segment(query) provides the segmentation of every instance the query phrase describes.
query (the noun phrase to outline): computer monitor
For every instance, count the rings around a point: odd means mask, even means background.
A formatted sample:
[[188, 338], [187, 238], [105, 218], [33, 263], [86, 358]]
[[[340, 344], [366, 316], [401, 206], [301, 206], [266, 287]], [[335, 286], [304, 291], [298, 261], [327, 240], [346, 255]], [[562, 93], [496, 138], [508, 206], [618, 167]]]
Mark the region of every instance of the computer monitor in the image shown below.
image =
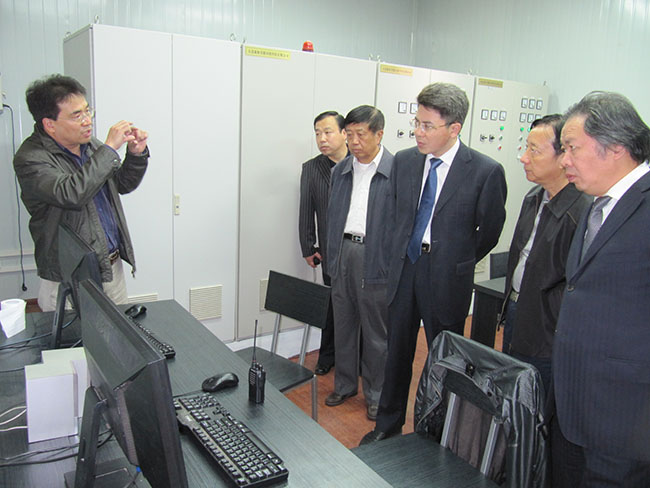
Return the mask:
[[70, 297], [73, 309], [78, 312], [79, 307], [77, 293], [79, 282], [85, 279], [91, 279], [101, 287], [101, 275], [97, 257], [93, 249], [76, 233], [67, 224], [61, 223], [58, 230], [58, 252], [59, 268], [63, 279], [59, 285], [50, 346], [51, 350], [61, 348], [61, 337], [65, 313], [66, 298]]
[[73, 479], [75, 488], [94, 486], [94, 481], [99, 478], [106, 484], [106, 476], [115, 476], [108, 486], [121, 486], [128, 472], [111, 467], [112, 474], [106, 475], [101, 465], [96, 466], [95, 457], [100, 424], [103, 418], [110, 428], [129, 462], [139, 468], [152, 487], [188, 487], [166, 360], [140, 333], [94, 282], [86, 280], [79, 285], [79, 301], [82, 326], [82, 337], [92, 386], [86, 392], [76, 473], [66, 473], [66, 483]]

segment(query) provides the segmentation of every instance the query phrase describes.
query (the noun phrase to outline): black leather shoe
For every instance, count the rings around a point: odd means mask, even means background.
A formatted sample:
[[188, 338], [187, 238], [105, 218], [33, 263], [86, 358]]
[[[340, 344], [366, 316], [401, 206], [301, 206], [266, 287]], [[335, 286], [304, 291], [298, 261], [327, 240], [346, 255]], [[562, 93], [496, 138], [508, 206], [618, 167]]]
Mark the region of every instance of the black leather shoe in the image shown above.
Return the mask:
[[314, 373], [317, 375], [326, 375], [332, 369], [333, 365], [324, 366], [317, 364], [316, 369], [315, 367]]
[[366, 434], [361, 440], [359, 446], [363, 445], [368, 444], [386, 439], [401, 434], [401, 427], [398, 431], [394, 432], [387, 432], [376, 430], [376, 429]]
[[348, 398], [356, 395], [356, 392], [344, 395], [342, 395], [336, 392], [333, 392], [327, 396], [324, 403], [328, 406], [336, 406], [342, 404]]
[[367, 418], [372, 421], [376, 421], [378, 410], [378, 405], [374, 404], [376, 405], [368, 405], [367, 408]]

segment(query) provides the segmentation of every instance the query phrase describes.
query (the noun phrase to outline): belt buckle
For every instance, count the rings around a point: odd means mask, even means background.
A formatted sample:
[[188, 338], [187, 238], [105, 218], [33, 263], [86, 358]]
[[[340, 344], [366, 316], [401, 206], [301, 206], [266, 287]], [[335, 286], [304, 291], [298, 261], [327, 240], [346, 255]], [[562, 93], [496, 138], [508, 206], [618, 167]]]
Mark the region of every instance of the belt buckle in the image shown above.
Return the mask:
[[431, 249], [431, 245], [428, 243], [422, 243], [421, 250], [422, 253], [430, 253]]
[[115, 263], [120, 257], [120, 255], [119, 250], [117, 250], [112, 253], [109, 254], [108, 258], [111, 265]]
[[514, 290], [512, 290], [509, 297], [510, 300], [516, 303], [518, 301], [519, 293]]
[[351, 234], [351, 240], [354, 242], [358, 243], [362, 243], [364, 242], [364, 238], [363, 236], [359, 236]]

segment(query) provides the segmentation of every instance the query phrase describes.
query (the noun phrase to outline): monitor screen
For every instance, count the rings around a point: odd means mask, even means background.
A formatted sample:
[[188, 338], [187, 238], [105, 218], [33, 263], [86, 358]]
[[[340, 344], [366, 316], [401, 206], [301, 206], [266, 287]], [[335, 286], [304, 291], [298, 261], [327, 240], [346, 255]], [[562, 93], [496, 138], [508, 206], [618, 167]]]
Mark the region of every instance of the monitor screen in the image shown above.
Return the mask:
[[[94, 251], [85, 241], [66, 224], [62, 223], [59, 227], [58, 234], [58, 252], [59, 268], [63, 279], [59, 285], [50, 346], [53, 350], [61, 347], [61, 338], [64, 320], [66, 300], [69, 296], [73, 309], [78, 312], [79, 307], [78, 294], [79, 282], [86, 279], [91, 279], [101, 287], [101, 278], [98, 260]], [[78, 336], [72, 342], [78, 341]]]
[[[82, 426], [82, 438], [92, 421], [93, 405], [89, 405], [89, 394], [102, 405], [103, 416], [116, 438], [126, 457], [133, 465], [138, 466], [151, 485], [155, 487], [187, 487], [187, 481], [166, 361], [162, 355], [150, 344], [94, 282], [87, 280], [81, 283], [79, 289], [79, 301], [82, 326], [82, 337], [91, 380], [91, 387], [87, 393]], [[84, 474], [78, 470], [89, 469], [84, 464], [85, 456], [82, 452], [82, 443], [90, 443], [91, 447], [96, 445], [96, 440], [82, 439], [77, 467], [77, 479]]]

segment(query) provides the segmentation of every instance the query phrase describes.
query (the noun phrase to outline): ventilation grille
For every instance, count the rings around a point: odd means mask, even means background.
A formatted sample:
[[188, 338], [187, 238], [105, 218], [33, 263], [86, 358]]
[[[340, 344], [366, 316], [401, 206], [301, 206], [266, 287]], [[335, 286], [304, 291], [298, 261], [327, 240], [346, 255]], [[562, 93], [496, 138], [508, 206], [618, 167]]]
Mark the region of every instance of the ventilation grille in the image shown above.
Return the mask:
[[128, 302], [132, 304], [135, 303], [154, 302], [158, 300], [158, 295], [157, 293], [153, 293], [151, 294], [147, 294], [141, 295], [131, 296], [128, 298]]
[[260, 280], [259, 299], [259, 310], [261, 311], [265, 311], [265, 303], [268, 285], [268, 279], [262, 279], [264, 280]]
[[211, 286], [190, 288], [190, 313], [198, 320], [204, 320], [222, 317], [222, 285], [215, 285]]

